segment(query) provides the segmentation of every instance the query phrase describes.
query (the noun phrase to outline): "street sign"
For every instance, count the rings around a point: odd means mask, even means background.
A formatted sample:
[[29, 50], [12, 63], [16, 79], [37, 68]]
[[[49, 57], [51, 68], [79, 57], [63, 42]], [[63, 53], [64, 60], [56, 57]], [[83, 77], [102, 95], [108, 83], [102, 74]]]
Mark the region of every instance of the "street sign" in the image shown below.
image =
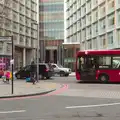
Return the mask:
[[13, 65], [14, 63], [14, 59], [12, 59], [11, 61], [10, 59], [10, 64]]
[[4, 41], [2, 42], [7, 41], [11, 41], [13, 39], [9, 36], [0, 36], [0, 41]]

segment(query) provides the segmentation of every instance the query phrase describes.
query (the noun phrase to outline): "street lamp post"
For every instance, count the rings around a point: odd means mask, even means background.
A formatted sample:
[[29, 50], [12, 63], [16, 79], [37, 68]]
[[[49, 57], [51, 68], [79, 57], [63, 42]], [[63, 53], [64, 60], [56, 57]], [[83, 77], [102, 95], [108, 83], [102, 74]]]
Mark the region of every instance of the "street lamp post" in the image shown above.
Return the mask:
[[38, 22], [37, 29], [37, 82], [39, 79], [39, 24]]
[[37, 54], [36, 58], [37, 58], [36, 62], [37, 66], [37, 82], [39, 79], [39, 48], [40, 50], [39, 44], [40, 46], [39, 41], [39, 0], [37, 0], [37, 23], [31, 23], [37, 26]]
[[37, 26], [37, 54], [36, 58], [37, 70], [37, 82], [39, 79], [39, 22], [38, 24], [36, 23], [32, 23], [32, 24]]

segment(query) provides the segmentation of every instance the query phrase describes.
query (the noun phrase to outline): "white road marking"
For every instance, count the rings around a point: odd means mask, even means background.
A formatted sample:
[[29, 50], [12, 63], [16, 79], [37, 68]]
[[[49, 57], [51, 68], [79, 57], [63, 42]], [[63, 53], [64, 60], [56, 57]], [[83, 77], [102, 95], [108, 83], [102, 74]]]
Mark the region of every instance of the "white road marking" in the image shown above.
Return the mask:
[[26, 110], [17, 110], [15, 111], [0, 111], [0, 114], [13, 113], [19, 113], [26, 112]]
[[109, 106], [120, 105], [120, 103], [112, 103], [108, 104], [104, 104], [92, 105], [79, 106], [72, 106], [67, 107], [65, 108], [69, 109], [82, 108], [87, 108], [100, 107], [105, 107]]

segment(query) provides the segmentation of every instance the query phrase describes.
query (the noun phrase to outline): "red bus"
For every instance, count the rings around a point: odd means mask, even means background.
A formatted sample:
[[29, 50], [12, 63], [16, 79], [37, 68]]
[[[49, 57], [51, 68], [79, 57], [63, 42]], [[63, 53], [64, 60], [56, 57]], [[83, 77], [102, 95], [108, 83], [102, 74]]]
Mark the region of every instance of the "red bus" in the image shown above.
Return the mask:
[[76, 79], [79, 81], [86, 81], [91, 82], [89, 81], [108, 82], [120, 82], [120, 50], [88, 50], [84, 51], [80, 51], [77, 53], [76, 60]]

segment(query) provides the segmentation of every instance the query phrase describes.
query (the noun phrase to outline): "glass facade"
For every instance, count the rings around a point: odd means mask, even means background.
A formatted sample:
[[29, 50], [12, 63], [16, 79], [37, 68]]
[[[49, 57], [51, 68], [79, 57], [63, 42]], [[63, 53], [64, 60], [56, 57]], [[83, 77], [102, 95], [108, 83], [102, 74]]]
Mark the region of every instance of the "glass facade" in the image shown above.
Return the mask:
[[40, 36], [42, 36], [41, 38], [45, 40], [59, 40], [64, 39], [64, 0], [41, 0], [40, 3]]

